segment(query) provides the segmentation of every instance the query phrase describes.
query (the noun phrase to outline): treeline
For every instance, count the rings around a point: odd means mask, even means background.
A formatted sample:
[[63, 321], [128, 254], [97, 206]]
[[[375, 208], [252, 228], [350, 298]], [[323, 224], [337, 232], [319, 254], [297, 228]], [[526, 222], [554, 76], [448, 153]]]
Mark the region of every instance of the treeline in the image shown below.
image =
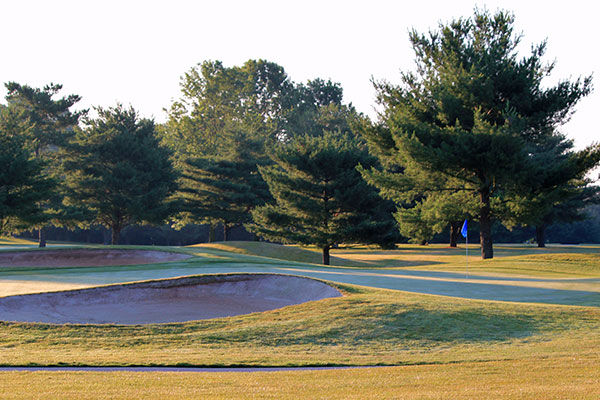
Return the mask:
[[[154, 226], [142, 225], [131, 225], [123, 229], [119, 243], [126, 245], [153, 245], [182, 246], [205, 242], [209, 241], [211, 233], [210, 225], [202, 225], [190, 224], [177, 229], [168, 224]], [[587, 218], [576, 222], [555, 224], [547, 227], [546, 238], [548, 243], [567, 244], [585, 244], [600, 243], [600, 205], [591, 205], [584, 210]], [[93, 226], [88, 228], [73, 228], [47, 227], [46, 232], [48, 238], [56, 241], [107, 244], [111, 243], [111, 233], [109, 229], [99, 226]], [[496, 221], [492, 227], [492, 235], [497, 243], [535, 243], [536, 227], [521, 226], [515, 227], [510, 230]], [[236, 241], [245, 241], [256, 240], [254, 236], [241, 226], [229, 229], [229, 239]], [[449, 228], [433, 236], [428, 243], [449, 244]], [[469, 238], [469, 243], [477, 243], [479, 238], [477, 223], [470, 227]], [[216, 226], [212, 233], [214, 241], [224, 241], [222, 226]], [[20, 232], [19, 237], [35, 239], [38, 233], [34, 231]], [[400, 237], [398, 243], [407, 243], [409, 239], [404, 237]]]
[[550, 88], [541, 84], [553, 67], [542, 63], [546, 43], [533, 48], [530, 55], [519, 59], [515, 49], [521, 37], [513, 33], [513, 16], [502, 11], [493, 15], [476, 10], [473, 17], [454, 21], [425, 36], [413, 31], [410, 36], [415, 53], [416, 71], [402, 74], [402, 83], [375, 82], [381, 112], [374, 122], [343, 101], [342, 86], [319, 78], [301, 83], [293, 82], [282, 67], [266, 60], [250, 60], [241, 66], [226, 67], [219, 61], [206, 61], [190, 69], [181, 79], [181, 97], [168, 108], [168, 122], [158, 125], [126, 107], [97, 108], [93, 118], [87, 110], [75, 112], [71, 108], [81, 99], [75, 95], [56, 98], [62, 86], [52, 84], [40, 89], [12, 82], [7, 83], [6, 105], [0, 105], [0, 235], [37, 229], [41, 247], [48, 229], [79, 230], [98, 225], [110, 230], [112, 244], [120, 243], [121, 233], [141, 224], [162, 225], [163, 240], [173, 241], [166, 224], [178, 229], [207, 226], [207, 241], [216, 240], [216, 226], [221, 227], [220, 238], [228, 240], [234, 227], [244, 227], [254, 238], [315, 245], [323, 250], [323, 263], [329, 263], [329, 249], [342, 243], [368, 243], [388, 247], [405, 240], [426, 244], [448, 228], [450, 245], [454, 247], [464, 218], [477, 222], [483, 258], [492, 258], [493, 223], [512, 229], [535, 229], [538, 245], [543, 246], [548, 225], [584, 220], [586, 207], [599, 202], [598, 189], [587, 176], [600, 162], [600, 147], [596, 144], [578, 152], [559, 129], [571, 115], [575, 104], [591, 91], [591, 78], [561, 82]]

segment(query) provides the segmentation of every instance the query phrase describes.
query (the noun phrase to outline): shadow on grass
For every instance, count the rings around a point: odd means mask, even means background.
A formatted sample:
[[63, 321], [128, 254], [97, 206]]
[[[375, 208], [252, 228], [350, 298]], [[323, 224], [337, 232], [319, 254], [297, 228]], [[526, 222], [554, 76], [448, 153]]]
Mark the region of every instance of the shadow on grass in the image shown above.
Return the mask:
[[457, 311], [439, 311], [420, 309], [394, 311], [394, 307], [390, 306], [373, 313], [378, 316], [377, 321], [368, 321], [358, 319], [343, 325], [333, 326], [316, 334], [302, 336], [301, 343], [311, 343], [323, 345], [344, 344], [351, 344], [342, 342], [384, 342], [411, 343], [415, 345], [475, 343], [506, 341], [513, 339], [529, 337], [545, 329], [544, 324], [526, 315], [520, 315], [490, 314], [471, 310]]
[[270, 321], [262, 321], [251, 326], [236, 326], [235, 322], [224, 329], [216, 329], [202, 339], [214, 343], [249, 343], [262, 346], [372, 346], [389, 349], [398, 348], [411, 349], [468, 344], [485, 344], [532, 337], [558, 328], [552, 316], [525, 312], [489, 309], [480, 307], [433, 309], [415, 304], [402, 307], [395, 304], [366, 304], [360, 301], [331, 302], [328, 315], [312, 315], [305, 313], [290, 315], [285, 319], [280, 319], [275, 311]]
[[382, 260], [360, 260], [363, 268], [398, 268], [407, 267], [430, 266], [442, 264], [446, 264], [440, 261], [424, 260], [412, 260], [390, 259], [384, 259]]

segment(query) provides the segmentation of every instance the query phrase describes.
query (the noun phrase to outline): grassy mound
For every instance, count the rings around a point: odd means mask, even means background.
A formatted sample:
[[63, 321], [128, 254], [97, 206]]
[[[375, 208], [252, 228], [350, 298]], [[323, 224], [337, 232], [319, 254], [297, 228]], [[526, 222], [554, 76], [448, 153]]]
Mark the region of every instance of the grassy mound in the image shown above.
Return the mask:
[[187, 366], [192, 365], [215, 366], [242, 365], [350, 365], [381, 364], [394, 365], [465, 362], [469, 361], [519, 359], [568, 356], [575, 351], [581, 356], [596, 354], [600, 341], [600, 309], [594, 308], [536, 305], [466, 300], [344, 285], [337, 286], [345, 292], [345, 297], [323, 300], [250, 315], [184, 323], [127, 326], [95, 325], [57, 325], [26, 323], [0, 323], [0, 365], [154, 365]]

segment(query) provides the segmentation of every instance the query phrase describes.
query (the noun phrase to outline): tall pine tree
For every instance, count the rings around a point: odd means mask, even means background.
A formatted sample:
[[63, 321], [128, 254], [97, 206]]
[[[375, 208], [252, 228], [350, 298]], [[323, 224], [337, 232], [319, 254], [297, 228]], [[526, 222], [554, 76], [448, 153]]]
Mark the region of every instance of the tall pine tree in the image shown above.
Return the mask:
[[33, 157], [25, 138], [30, 127], [24, 119], [22, 114], [11, 108], [0, 106], [0, 236], [20, 231], [47, 221], [49, 217], [42, 206], [42, 202], [50, 198], [56, 185], [55, 181], [47, 176], [45, 163], [42, 159]]
[[68, 203], [88, 212], [87, 222], [100, 224], [112, 230], [112, 244], [118, 244], [121, 230], [130, 224], [139, 223], [162, 223], [174, 213], [173, 204], [170, 198], [177, 188], [177, 174], [170, 159], [171, 153], [166, 147], [161, 146], [152, 120], [139, 118], [134, 108], [125, 109], [119, 105], [113, 108], [97, 108], [98, 118], [87, 121], [87, 127], [81, 131], [69, 146], [64, 161], [65, 169], [68, 173]]
[[545, 50], [545, 43], [535, 46], [528, 57], [519, 59], [516, 50], [521, 38], [513, 33], [514, 17], [506, 12], [491, 13], [477, 10], [472, 18], [455, 20], [424, 36], [413, 31], [410, 36], [416, 58], [417, 72], [402, 75], [402, 85], [396, 86], [384, 82], [376, 84], [379, 102], [384, 106], [379, 127], [365, 130], [365, 135], [371, 144], [388, 163], [397, 164], [399, 168], [418, 168], [450, 178], [449, 182], [460, 181], [466, 190], [476, 195], [478, 202], [477, 218], [479, 222], [482, 259], [493, 257], [491, 226], [493, 220], [505, 218], [502, 214], [507, 208], [494, 206], [515, 197], [514, 193], [524, 193], [536, 186], [534, 171], [539, 144], [569, 118], [576, 103], [591, 90], [591, 79], [559, 82], [555, 87], [542, 87], [542, 79], [552, 71], [553, 65], [544, 65], [541, 60]]
[[296, 137], [289, 143], [277, 146], [270, 155], [275, 165], [259, 168], [276, 203], [259, 207], [252, 211], [253, 223], [246, 225], [249, 230], [269, 240], [318, 246], [323, 252], [323, 264], [330, 265], [330, 248], [341, 243], [375, 243], [389, 246], [394, 244], [396, 230], [386, 202], [380, 198], [376, 190], [365, 183], [356, 167], [360, 164], [367, 168], [377, 163], [358, 142], [348, 136], [326, 132], [323, 136], [315, 137], [307, 135]]
[[6, 99], [9, 107], [18, 111], [27, 129], [23, 131], [27, 147], [32, 151], [35, 157], [43, 160], [48, 167], [43, 173], [51, 175], [54, 180], [60, 183], [54, 190], [45, 193], [49, 196], [43, 200], [43, 207], [47, 216], [38, 226], [39, 230], [39, 247], [45, 247], [46, 243], [44, 225], [49, 221], [54, 224], [61, 224], [66, 217], [66, 211], [62, 206], [64, 194], [61, 192], [64, 175], [60, 168], [60, 151], [73, 135], [74, 129], [78, 124], [80, 118], [86, 114], [88, 110], [74, 111], [70, 109], [82, 98], [77, 95], [71, 95], [57, 99], [54, 97], [62, 90], [62, 85], [52, 83], [41, 89], [19, 84], [15, 82], [5, 84], [7, 91]]

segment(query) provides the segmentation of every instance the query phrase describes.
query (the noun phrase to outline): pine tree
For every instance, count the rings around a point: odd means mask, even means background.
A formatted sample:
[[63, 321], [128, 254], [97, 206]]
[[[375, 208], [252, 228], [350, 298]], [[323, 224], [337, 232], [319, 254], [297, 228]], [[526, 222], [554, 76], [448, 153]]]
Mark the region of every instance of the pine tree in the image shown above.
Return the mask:
[[31, 151], [27, 146], [26, 135], [30, 126], [26, 124], [22, 114], [13, 109], [0, 106], [0, 235], [5, 235], [29, 228], [47, 221], [49, 217], [42, 206], [42, 202], [50, 197], [52, 192], [55, 188], [56, 182], [46, 174], [46, 163], [41, 159], [32, 157]]
[[153, 121], [139, 118], [134, 108], [125, 109], [119, 105], [113, 108], [97, 108], [98, 118], [88, 120], [86, 129], [78, 133], [73, 143], [69, 145], [64, 164], [68, 175], [69, 196], [68, 201], [70, 205], [77, 206], [88, 213], [87, 222], [100, 224], [112, 230], [112, 244], [118, 244], [121, 230], [128, 225], [136, 223], [161, 223], [174, 213], [173, 204], [170, 198], [177, 188], [177, 174], [170, 159], [171, 153], [168, 149], [160, 145]]
[[229, 229], [233, 226], [250, 222], [251, 218], [250, 211], [256, 207], [264, 204], [270, 197], [267, 186], [258, 171], [257, 159], [248, 154], [243, 154], [236, 157], [202, 157], [189, 159], [184, 162], [180, 192], [183, 202], [184, 215], [179, 218], [186, 222], [222, 224], [224, 231], [224, 240], [227, 241]]
[[476, 10], [472, 18], [455, 20], [424, 36], [412, 31], [410, 37], [416, 57], [417, 72], [403, 74], [400, 87], [385, 82], [377, 83], [378, 100], [384, 107], [378, 127], [364, 131], [371, 145], [388, 164], [397, 164], [398, 169], [413, 168], [443, 175], [452, 184], [459, 179], [465, 190], [473, 192], [479, 200], [477, 216], [479, 222], [482, 259], [493, 257], [491, 226], [493, 220], [507, 218], [501, 213], [508, 209], [501, 205], [506, 200], [526, 192], [534, 180], [535, 161], [540, 143], [569, 118], [577, 101], [590, 92], [591, 78], [573, 82], [562, 81], [552, 88], [542, 87], [542, 78], [550, 74], [554, 65], [543, 65], [541, 59], [545, 51], [545, 43], [535, 46], [528, 57], [518, 59], [516, 50], [521, 38], [513, 33], [514, 16], [501, 11], [494, 15]]
[[600, 164], [600, 144], [594, 144], [582, 150], [574, 150], [572, 141], [567, 140], [563, 135], [556, 133], [545, 138], [544, 143], [537, 146], [535, 161], [537, 168], [532, 170], [532, 177], [526, 191], [513, 197], [507, 201], [507, 207], [511, 208], [511, 218], [507, 221], [509, 226], [520, 225], [536, 226], [536, 241], [539, 247], [545, 247], [545, 233], [546, 227], [555, 223], [570, 223], [581, 220], [586, 217], [585, 209], [588, 205], [600, 202], [598, 195], [600, 191], [600, 187], [592, 185], [593, 181], [589, 175], [591, 171]]
[[259, 207], [252, 211], [253, 223], [246, 225], [249, 230], [269, 240], [318, 246], [323, 251], [323, 264], [328, 265], [330, 261], [329, 250], [339, 243], [376, 243], [384, 245], [393, 245], [395, 228], [386, 203], [381, 199], [376, 191], [364, 182], [356, 168], [359, 164], [368, 168], [376, 162], [358, 142], [347, 135], [325, 133], [322, 137], [302, 136], [296, 137], [288, 144], [283, 144], [272, 150], [271, 157], [275, 165], [259, 168], [276, 203]]
[[61, 193], [63, 174], [60, 168], [60, 151], [71, 138], [80, 118], [86, 114], [87, 110], [74, 111], [70, 109], [82, 98], [77, 95], [71, 95], [57, 99], [54, 98], [63, 87], [58, 84], [50, 84], [41, 89], [19, 84], [15, 82], [5, 84], [7, 91], [6, 99], [9, 107], [16, 110], [20, 113], [23, 123], [27, 125], [27, 129], [23, 131], [26, 145], [33, 153], [35, 157], [43, 160], [47, 167], [43, 174], [50, 174], [54, 181], [61, 183], [55, 186], [55, 190], [45, 192], [48, 196], [42, 200], [47, 218], [42, 219], [39, 226], [39, 247], [45, 247], [46, 243], [44, 225], [49, 222], [59, 226], [68, 216], [68, 210], [62, 207], [64, 194]]

